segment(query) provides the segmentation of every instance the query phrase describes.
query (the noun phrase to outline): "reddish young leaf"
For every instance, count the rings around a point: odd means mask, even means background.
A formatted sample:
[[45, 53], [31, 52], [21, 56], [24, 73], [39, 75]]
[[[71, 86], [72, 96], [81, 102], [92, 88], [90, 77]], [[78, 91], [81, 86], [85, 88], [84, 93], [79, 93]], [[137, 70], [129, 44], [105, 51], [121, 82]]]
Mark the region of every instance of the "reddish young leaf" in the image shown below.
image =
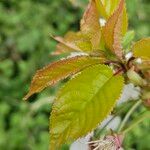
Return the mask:
[[96, 30], [99, 29], [100, 26], [99, 21], [99, 17], [96, 6], [95, 0], [91, 0], [91, 1], [88, 6], [81, 20], [80, 25], [80, 30], [85, 34], [91, 34], [92, 37], [93, 32], [94, 32], [98, 31]]
[[60, 37], [53, 37], [53, 36], [51, 37], [60, 43], [57, 46], [56, 51], [51, 54], [55, 55], [58, 55], [62, 53], [74, 51], [89, 51], [93, 48], [92, 47], [89, 42], [89, 39], [79, 32], [68, 32], [65, 36], [64, 38]]
[[122, 39], [122, 23], [123, 19], [122, 21], [123, 12], [120, 13], [122, 14], [120, 14], [117, 22], [114, 29], [114, 39], [113, 46], [113, 50], [118, 57], [121, 58], [122, 58], [123, 53], [122, 48], [122, 41], [121, 43]]
[[100, 25], [99, 22], [99, 13], [98, 13], [95, 0], [91, 0], [91, 1], [88, 6], [84, 14], [82, 20], [81, 18], [80, 27], [81, 32], [89, 37], [93, 47], [95, 49], [99, 48], [100, 43], [101, 31]]
[[68, 77], [69, 76], [74, 74], [82, 70], [87, 67], [92, 65], [101, 63], [104, 61], [103, 59], [86, 56], [77, 56], [75, 57], [66, 59], [56, 62], [52, 63], [44, 68], [38, 71], [37, 72], [33, 78], [30, 89], [29, 93], [26, 95], [24, 99], [26, 100], [27, 99], [32, 95], [41, 91], [45, 88], [49, 86], [51, 86], [55, 84], [59, 81]]
[[122, 32], [123, 12], [124, 4], [124, 0], [121, 0], [119, 4], [119, 7], [118, 8], [108, 20], [103, 30], [104, 38], [106, 46], [120, 58], [122, 57], [121, 38]]
[[[79, 51], [81, 50], [75, 45], [75, 44], [72, 40], [72, 38], [70, 41], [67, 35], [65, 38], [64, 38], [57, 36], [52, 38], [54, 39], [62, 44], [67, 47], [71, 49], [69, 50]], [[76, 38], [73, 39], [74, 41], [75, 39]]]

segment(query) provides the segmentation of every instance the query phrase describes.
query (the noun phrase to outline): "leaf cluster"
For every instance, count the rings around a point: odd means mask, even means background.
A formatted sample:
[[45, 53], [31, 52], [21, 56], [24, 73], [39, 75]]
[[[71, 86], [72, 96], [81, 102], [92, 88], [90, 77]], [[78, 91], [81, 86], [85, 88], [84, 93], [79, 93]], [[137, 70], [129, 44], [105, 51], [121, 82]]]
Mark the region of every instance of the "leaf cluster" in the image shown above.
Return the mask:
[[[80, 22], [80, 30], [77, 32], [68, 32], [64, 38], [58, 36], [56, 37], [52, 36], [52, 38], [59, 42], [53, 55], [58, 55], [64, 53], [71, 53], [76, 52], [79, 56], [70, 57], [51, 64], [38, 71], [33, 78], [29, 92], [24, 99], [26, 99], [32, 95], [41, 91], [48, 86], [54, 85], [59, 81], [68, 77], [73, 76], [60, 90], [55, 98], [50, 119], [50, 149], [55, 150], [60, 148], [62, 144], [75, 140], [85, 135], [91, 131], [110, 114], [116, 103], [122, 93], [124, 83], [132, 83], [142, 88], [142, 97], [144, 101], [149, 100], [150, 96], [149, 92], [150, 86], [149, 80], [150, 76], [149, 63], [150, 65], [150, 38], [146, 38], [139, 41], [130, 47], [130, 43], [132, 39], [132, 33], [128, 33], [128, 18], [125, 1], [123, 0], [108, 1], [104, 0], [90, 0], [89, 4], [86, 9]], [[131, 57], [126, 57], [131, 53], [133, 53]], [[131, 47], [131, 50], [127, 49]], [[140, 58], [140, 64], [138, 61]]]

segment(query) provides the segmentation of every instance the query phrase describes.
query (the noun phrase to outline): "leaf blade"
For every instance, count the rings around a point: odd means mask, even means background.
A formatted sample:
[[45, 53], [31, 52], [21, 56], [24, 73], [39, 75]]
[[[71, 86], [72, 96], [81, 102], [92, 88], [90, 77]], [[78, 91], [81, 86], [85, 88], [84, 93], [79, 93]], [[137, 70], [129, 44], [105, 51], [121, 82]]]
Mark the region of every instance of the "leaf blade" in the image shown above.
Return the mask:
[[66, 78], [71, 75], [76, 73], [81, 70], [91, 65], [100, 63], [104, 61], [104, 59], [94, 58], [87, 56], [75, 56], [77, 57], [70, 58], [56, 62], [50, 64], [42, 69], [38, 71], [37, 72], [33, 78], [30, 88], [29, 92], [25, 97], [24, 99], [26, 100], [27, 99], [32, 95], [41, 91], [48, 86], [50, 86], [54, 85], [59, 81], [65, 78]]
[[134, 54], [136, 57], [141, 57], [139, 58], [143, 57], [142, 58], [150, 59], [150, 36], [149, 38], [145, 38], [137, 42], [133, 45], [132, 50]]
[[106, 47], [114, 53], [120, 58], [122, 58], [123, 53], [122, 48], [121, 42], [122, 34], [123, 17], [124, 0], [121, 0], [119, 4], [119, 7], [118, 8], [108, 20], [103, 30], [104, 38], [106, 45]]
[[108, 13], [107, 15], [106, 9], [101, 0], [95, 0], [96, 2], [97, 9], [99, 12], [100, 16], [105, 17], [103, 18], [108, 18]]
[[[60, 91], [54, 103], [51, 115], [50, 126], [50, 138], [51, 140], [50, 145], [51, 150], [54, 150], [60, 147], [60, 145], [70, 140], [74, 140], [85, 135], [97, 126], [111, 111], [114, 105], [119, 97], [123, 87], [123, 80], [122, 76], [113, 76], [112, 70], [108, 67], [104, 65], [95, 65], [95, 66], [87, 68], [74, 78], [65, 85]], [[110, 93], [110, 88], [114, 90]], [[118, 88], [114, 88], [117, 84]], [[107, 103], [104, 101], [107, 100]]]
[[90, 2], [86, 9], [80, 22], [80, 30], [84, 32], [84, 33], [88, 33], [93, 31], [93, 30], [95, 31], [98, 27], [99, 29], [99, 15], [97, 9], [95, 0], [90, 0]]
[[52, 38], [58, 42], [60, 42], [57, 45], [55, 52], [53, 52], [53, 55], [58, 55], [63, 53], [72, 52], [79, 52], [86, 51], [84, 52], [91, 51], [92, 47], [90, 42], [89, 44], [89, 39], [86, 37], [80, 32], [68, 32], [64, 37], [64, 38], [57, 36], [56, 37], [52, 36]]
[[99, 14], [97, 9], [96, 2], [95, 0], [91, 0], [87, 8], [86, 9], [84, 14], [81, 20], [80, 25], [80, 29], [82, 33], [86, 36], [88, 36], [93, 47], [93, 49], [99, 49], [101, 34], [101, 30], [99, 20]]

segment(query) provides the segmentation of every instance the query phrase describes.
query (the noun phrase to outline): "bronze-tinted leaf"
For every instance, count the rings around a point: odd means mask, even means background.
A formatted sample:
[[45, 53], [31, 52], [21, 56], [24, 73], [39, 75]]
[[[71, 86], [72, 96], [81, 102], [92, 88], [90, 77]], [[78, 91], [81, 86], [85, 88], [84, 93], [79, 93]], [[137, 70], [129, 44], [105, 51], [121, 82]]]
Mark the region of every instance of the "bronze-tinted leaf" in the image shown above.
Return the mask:
[[56, 62], [52, 63], [44, 68], [38, 71], [37, 72], [33, 78], [30, 89], [29, 93], [26, 95], [24, 99], [26, 99], [28, 98], [35, 93], [37, 93], [41, 91], [45, 88], [49, 86], [51, 86], [55, 84], [59, 81], [84, 69], [85, 68], [94, 64], [98, 64], [103, 62], [103, 59], [86, 56], [77, 56], [75, 57], [66, 59]]
[[[101, 17], [105, 19], [106, 21], [111, 17], [118, 7], [120, 0], [96, 0], [97, 8], [99, 12]], [[124, 5], [123, 16], [123, 18], [122, 31], [123, 34], [124, 36], [127, 31], [128, 25], [128, 18], [126, 9], [126, 5]]]
[[108, 20], [105, 26], [103, 31], [105, 43], [108, 49], [115, 53], [120, 59], [122, 56], [121, 40], [122, 32], [123, 16], [124, 0], [121, 0], [118, 8]]
[[100, 48], [99, 47], [100, 44], [101, 30], [99, 22], [99, 14], [97, 9], [95, 0], [91, 0], [91, 1], [88, 6], [84, 14], [82, 20], [81, 18], [80, 28], [81, 32], [87, 36], [88, 36], [91, 42], [94, 49]]
[[122, 46], [122, 25], [123, 17], [122, 19], [123, 13], [122, 11], [121, 14], [120, 14], [117, 22], [116, 23], [114, 30], [114, 37], [113, 41], [114, 39], [113, 46], [113, 50], [116, 55], [120, 58], [122, 58], [123, 53]]

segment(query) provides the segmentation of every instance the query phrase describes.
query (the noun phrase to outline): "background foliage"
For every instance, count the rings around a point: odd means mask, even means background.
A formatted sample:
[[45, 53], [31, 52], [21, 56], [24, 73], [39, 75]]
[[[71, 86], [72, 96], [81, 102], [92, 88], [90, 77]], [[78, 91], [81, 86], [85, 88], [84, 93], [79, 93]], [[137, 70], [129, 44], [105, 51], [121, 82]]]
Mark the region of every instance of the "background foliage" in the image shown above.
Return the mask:
[[[22, 99], [28, 89], [32, 76], [35, 72], [38, 69], [52, 61], [58, 59], [57, 57], [53, 57], [49, 54], [54, 50], [56, 43], [50, 38], [50, 34], [63, 35], [69, 30], [77, 30], [79, 27], [79, 21], [87, 0], [82, 2], [73, 0], [6, 0], [1, 0], [0, 3], [0, 149], [3, 150], [43, 150], [48, 149], [49, 137], [48, 129], [49, 121], [49, 115], [51, 106], [50, 102], [53, 98], [53, 94], [59, 85], [53, 90], [50, 89], [46, 90], [40, 94], [33, 96], [29, 102], [23, 102]], [[127, 4], [130, 22], [130, 29], [135, 29], [136, 35], [135, 40], [145, 37], [150, 35], [149, 24], [150, 20], [148, 14], [150, 14], [150, 0], [127, 0]], [[144, 123], [134, 129], [126, 139], [125, 144], [126, 149], [132, 148], [138, 150], [150, 149], [148, 142], [150, 141], [149, 130], [149, 122], [145, 121]], [[137, 115], [134, 113], [133, 117]]]

